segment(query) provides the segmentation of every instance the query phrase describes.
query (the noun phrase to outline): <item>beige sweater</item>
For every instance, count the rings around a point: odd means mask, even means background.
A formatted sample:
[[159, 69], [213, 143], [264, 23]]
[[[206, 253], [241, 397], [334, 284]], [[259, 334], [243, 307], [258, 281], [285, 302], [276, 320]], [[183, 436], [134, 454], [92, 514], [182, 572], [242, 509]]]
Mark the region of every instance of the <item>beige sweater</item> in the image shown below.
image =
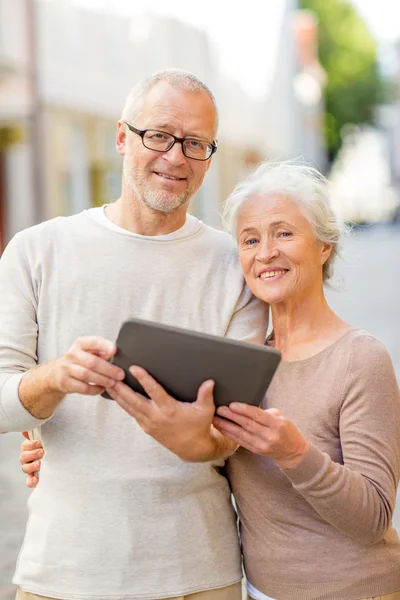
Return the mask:
[[281, 471], [273, 461], [241, 449], [229, 460], [228, 471], [240, 515], [245, 568], [249, 582], [263, 593], [280, 600], [350, 600], [386, 594], [400, 590], [400, 541], [391, 523], [400, 468], [400, 396], [392, 364], [387, 352], [375, 338], [354, 328], [328, 348], [307, 360], [282, 362], [268, 391], [265, 408], [275, 407], [294, 422], [313, 447], [296, 469]]

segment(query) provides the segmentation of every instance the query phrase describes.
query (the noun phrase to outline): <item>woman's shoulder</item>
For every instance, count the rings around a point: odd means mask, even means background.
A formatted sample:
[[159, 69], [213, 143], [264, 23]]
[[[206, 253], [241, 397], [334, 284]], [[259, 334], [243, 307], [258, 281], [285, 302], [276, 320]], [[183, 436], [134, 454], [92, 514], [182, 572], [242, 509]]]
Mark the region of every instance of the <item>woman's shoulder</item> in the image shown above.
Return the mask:
[[388, 351], [382, 342], [377, 339], [374, 335], [364, 330], [357, 328], [351, 328], [341, 339], [340, 341], [347, 346], [348, 352], [353, 358], [360, 360], [370, 357], [380, 358], [378, 359], [386, 358], [390, 360], [390, 356]]
[[384, 344], [374, 336], [368, 332], [363, 330], [354, 328], [347, 333], [346, 340], [347, 346], [346, 350], [347, 358], [347, 381], [353, 381], [358, 380], [363, 381], [365, 385], [381, 385], [385, 387], [390, 386], [398, 391], [398, 386], [392, 360], [388, 351]]

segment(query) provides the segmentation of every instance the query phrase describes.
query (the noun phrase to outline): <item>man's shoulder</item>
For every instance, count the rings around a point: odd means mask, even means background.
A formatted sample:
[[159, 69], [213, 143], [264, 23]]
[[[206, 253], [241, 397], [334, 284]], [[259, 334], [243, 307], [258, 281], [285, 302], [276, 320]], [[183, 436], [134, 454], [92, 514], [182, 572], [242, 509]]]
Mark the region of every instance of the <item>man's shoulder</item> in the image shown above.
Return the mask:
[[42, 243], [48, 239], [52, 239], [53, 238], [59, 240], [63, 236], [71, 232], [75, 232], [79, 231], [80, 226], [88, 227], [88, 223], [90, 223], [90, 219], [87, 219], [85, 215], [86, 211], [81, 212], [70, 216], [59, 216], [46, 220], [22, 230], [15, 234], [13, 239], [14, 243], [21, 244], [33, 242], [37, 240]]
[[200, 251], [203, 258], [210, 261], [223, 270], [228, 278], [232, 277], [236, 277], [242, 284], [243, 280], [243, 276], [239, 260], [237, 245], [229, 234], [219, 229], [207, 225], [203, 225], [203, 230], [202, 235], [198, 237], [201, 248], [194, 249], [198, 254]]
[[233, 240], [231, 236], [226, 232], [218, 228], [203, 223], [203, 228], [204, 234], [209, 236], [215, 239], [219, 243], [224, 244], [228, 244], [234, 247], [235, 245]]
[[207, 240], [208, 243], [210, 243], [212, 249], [218, 252], [228, 255], [232, 256], [237, 257], [237, 247], [231, 236], [223, 230], [203, 224], [202, 234], [202, 241]]

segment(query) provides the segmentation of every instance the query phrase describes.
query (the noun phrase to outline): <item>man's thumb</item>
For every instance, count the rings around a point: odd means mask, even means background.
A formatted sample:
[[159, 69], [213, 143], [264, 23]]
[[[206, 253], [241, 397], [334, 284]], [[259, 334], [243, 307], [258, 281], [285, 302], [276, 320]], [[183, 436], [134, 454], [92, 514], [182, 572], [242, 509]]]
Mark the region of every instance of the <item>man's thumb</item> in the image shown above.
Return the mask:
[[214, 401], [213, 392], [215, 384], [214, 380], [207, 380], [201, 384], [200, 388], [199, 388], [196, 402], [199, 406], [206, 407], [214, 406]]

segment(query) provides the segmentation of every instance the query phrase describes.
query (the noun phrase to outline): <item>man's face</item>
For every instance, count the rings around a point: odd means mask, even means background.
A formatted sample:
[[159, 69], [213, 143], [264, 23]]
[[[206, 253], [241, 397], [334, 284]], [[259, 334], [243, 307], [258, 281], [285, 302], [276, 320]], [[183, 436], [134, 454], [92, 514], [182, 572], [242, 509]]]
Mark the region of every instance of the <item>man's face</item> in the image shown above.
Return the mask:
[[[188, 203], [199, 188], [212, 160], [200, 161], [188, 158], [183, 154], [181, 144], [177, 143], [167, 152], [161, 153], [144, 147], [140, 136], [128, 130], [122, 121], [118, 123], [117, 148], [120, 154], [124, 155], [123, 182], [138, 200], [143, 201], [149, 208], [165, 213], [171, 213]], [[150, 89], [144, 99], [142, 108], [137, 116], [131, 120], [132, 124], [139, 129], [151, 129], [163, 131], [182, 138], [189, 137], [210, 142], [214, 140], [216, 124], [216, 113], [212, 102], [206, 92], [193, 92], [178, 90], [161, 81]]]

